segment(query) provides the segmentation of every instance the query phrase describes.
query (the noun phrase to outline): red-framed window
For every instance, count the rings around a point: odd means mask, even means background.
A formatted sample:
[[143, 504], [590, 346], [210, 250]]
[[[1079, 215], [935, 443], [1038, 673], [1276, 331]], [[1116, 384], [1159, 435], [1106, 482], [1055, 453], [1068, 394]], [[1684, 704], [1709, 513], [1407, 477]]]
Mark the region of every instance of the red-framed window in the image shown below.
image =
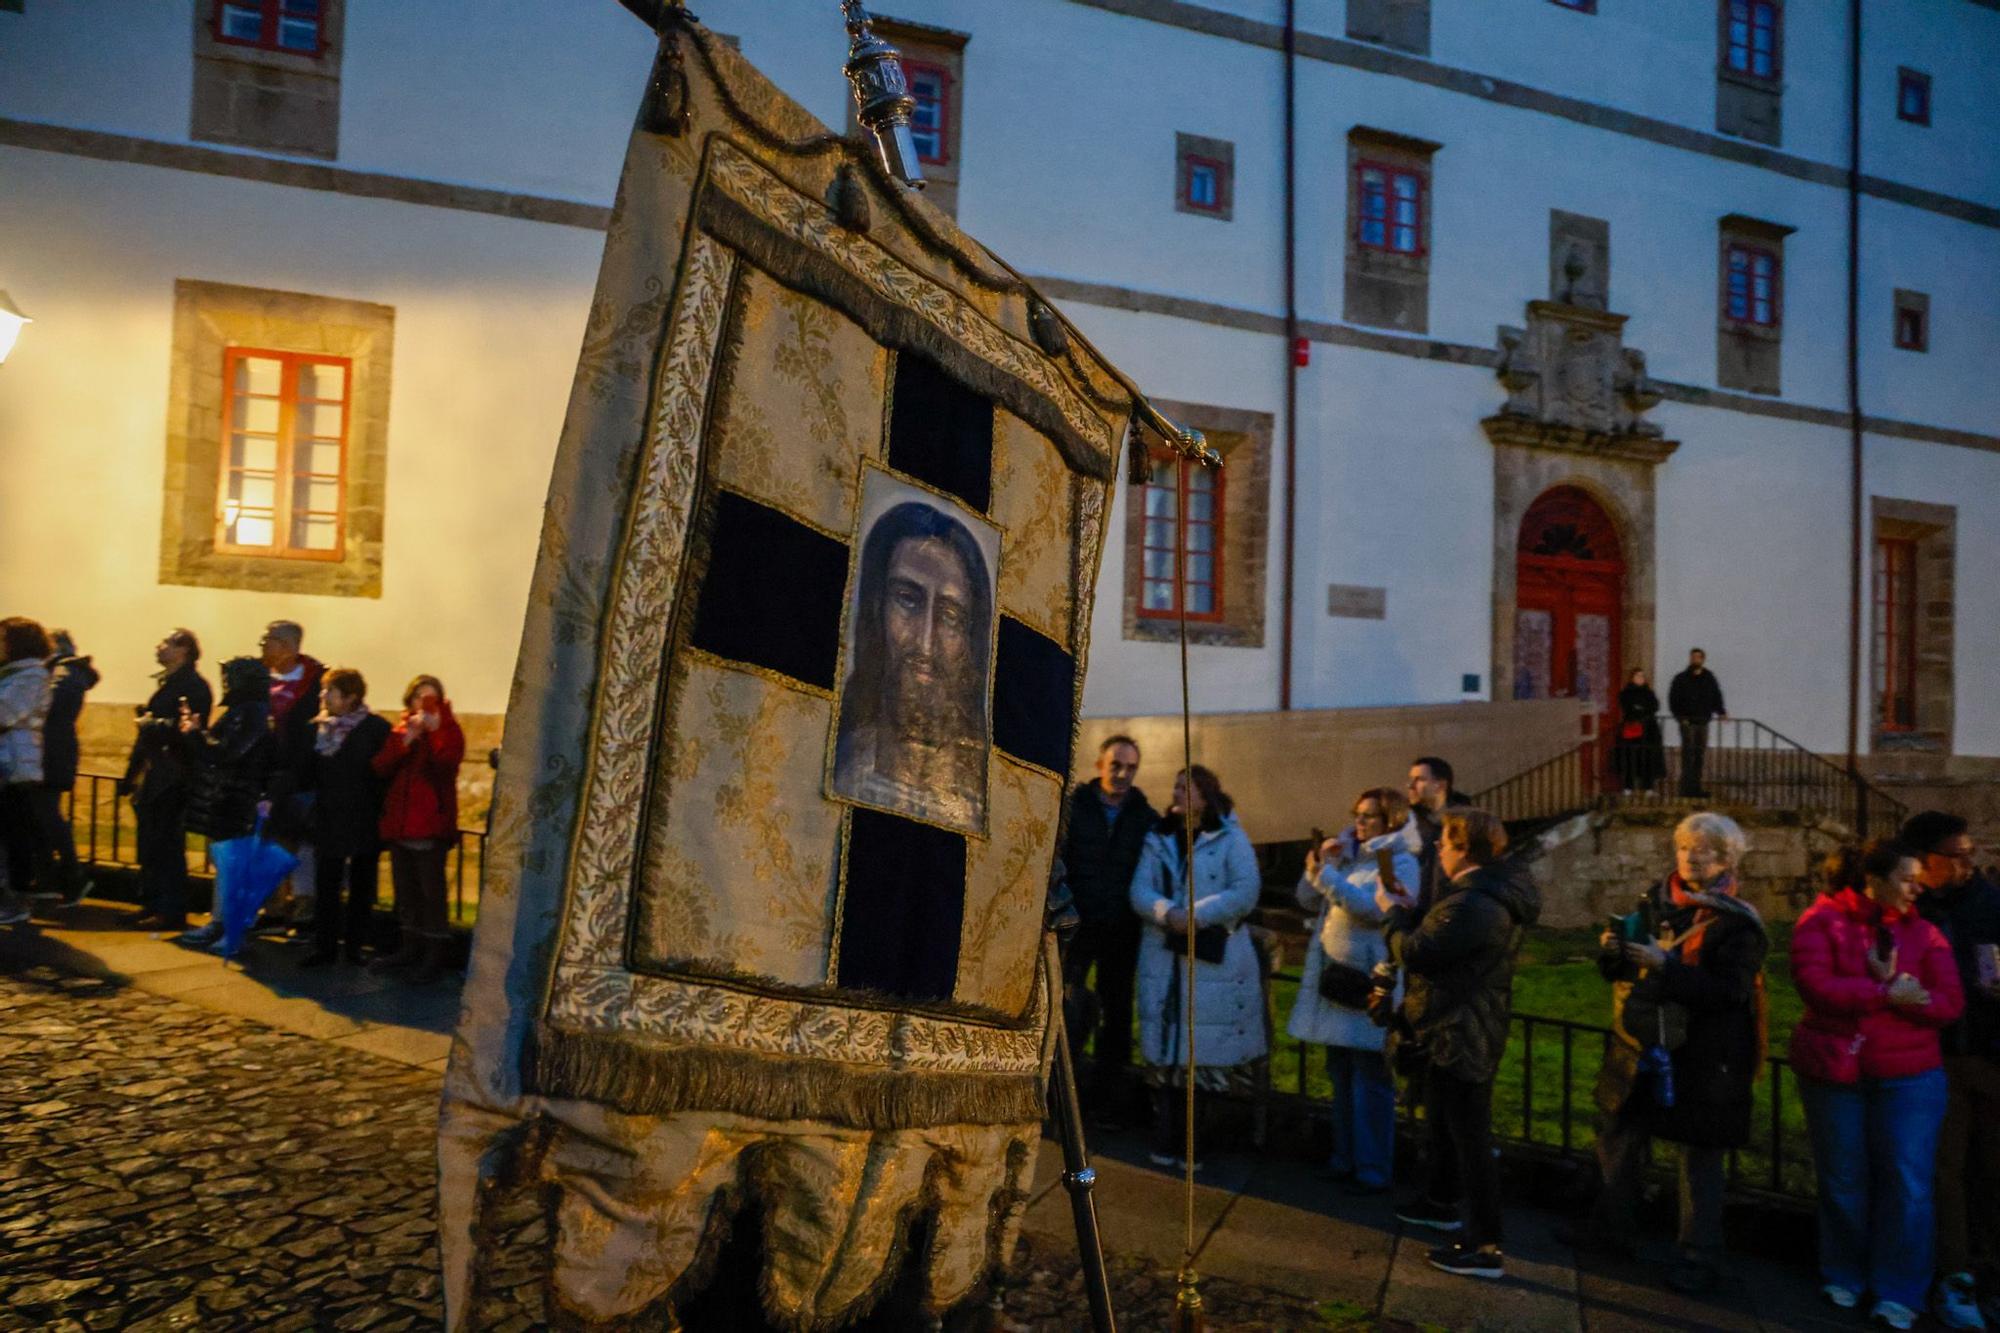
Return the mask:
[[1418, 171], [1365, 160], [1355, 165], [1358, 202], [1357, 241], [1362, 248], [1412, 255], [1423, 253], [1424, 180]]
[[915, 106], [911, 120], [911, 131], [921, 162], [941, 165], [949, 162], [949, 97], [951, 74], [943, 64], [905, 58], [902, 63]]
[[[1222, 526], [1223, 479], [1219, 470], [1208, 469], [1169, 453], [1154, 454], [1148, 480], [1142, 491], [1144, 522], [1141, 557], [1143, 562], [1139, 613], [1144, 616], [1177, 617], [1184, 603], [1188, 620], [1214, 621], [1222, 618]], [[1178, 485], [1185, 484], [1185, 525], [1180, 522]]]
[[1781, 17], [1779, 0], [1726, 0], [1726, 64], [1729, 69], [1761, 79], [1776, 79], [1780, 74], [1779, 37]]
[[1740, 242], [1730, 242], [1725, 248], [1726, 312], [1728, 320], [1735, 323], [1775, 328], [1781, 323], [1781, 267], [1778, 252], [1767, 248]]
[[1912, 539], [1881, 537], [1876, 539], [1873, 586], [1873, 674], [1876, 685], [1876, 725], [1883, 731], [1909, 731], [1915, 729], [1916, 605], [1916, 542]]
[[225, 351], [223, 433], [217, 520], [217, 549], [224, 552], [335, 561], [343, 558], [347, 447], [352, 387], [352, 364], [347, 358], [234, 346]]
[[221, 42], [318, 58], [323, 51], [322, 0], [217, 0], [214, 18], [214, 37]]
[[1899, 68], [1898, 75], [1897, 114], [1900, 120], [1924, 126], [1931, 125], [1931, 77], [1923, 72], [1907, 68]]
[[1201, 211], [1220, 213], [1226, 211], [1229, 205], [1227, 164], [1216, 158], [1190, 154], [1183, 158], [1181, 173], [1181, 193], [1183, 202], [1189, 207]]

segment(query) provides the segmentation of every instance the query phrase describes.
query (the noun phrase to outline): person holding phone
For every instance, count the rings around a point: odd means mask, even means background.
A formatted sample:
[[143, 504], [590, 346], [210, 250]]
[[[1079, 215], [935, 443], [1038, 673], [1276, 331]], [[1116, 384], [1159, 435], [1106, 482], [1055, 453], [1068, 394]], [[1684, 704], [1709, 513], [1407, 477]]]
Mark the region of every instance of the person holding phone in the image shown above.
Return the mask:
[[1642, 894], [1636, 911], [1615, 919], [1600, 939], [1599, 973], [1613, 985], [1613, 1022], [1595, 1091], [1600, 1116], [1596, 1149], [1603, 1185], [1592, 1222], [1558, 1237], [1580, 1249], [1628, 1257], [1636, 1252], [1637, 1205], [1652, 1139], [1678, 1144], [1681, 1212], [1677, 1261], [1667, 1276], [1676, 1289], [1693, 1296], [1713, 1290], [1721, 1273], [1727, 1153], [1750, 1138], [1753, 1086], [1767, 1043], [1762, 971], [1770, 943], [1760, 915], [1737, 892], [1736, 870], [1748, 844], [1742, 829], [1726, 816], [1701, 811], [1682, 820], [1673, 833], [1674, 870]]
[[1792, 976], [1806, 1011], [1791, 1036], [1790, 1055], [1805, 1108], [1818, 1184], [1819, 1261], [1825, 1298], [1846, 1310], [1873, 1294], [1872, 1318], [1893, 1329], [1911, 1329], [1931, 1287], [1935, 1228], [1933, 1190], [1936, 1152], [1948, 1097], [1939, 1036], [1964, 1010], [1958, 967], [1944, 935], [1915, 911], [1922, 870], [1919, 858], [1898, 841], [1880, 840], [1836, 853], [1826, 866], [1826, 892], [1797, 920], [1791, 942]]
[[[1244, 922], [1257, 903], [1261, 885], [1255, 854], [1215, 773], [1197, 764], [1176, 777], [1171, 806], [1148, 833], [1128, 891], [1129, 904], [1144, 926], [1137, 972], [1137, 1006], [1146, 1082], [1153, 1091], [1155, 1140], [1151, 1158], [1156, 1165], [1181, 1166], [1185, 1143], [1185, 981], [1188, 952], [1195, 954], [1194, 1024], [1198, 1090], [1238, 1091], [1254, 1085], [1255, 1064], [1267, 1056], [1261, 965]], [[1184, 874], [1186, 823], [1193, 823], [1192, 875]]]
[[1392, 1178], [1395, 1129], [1395, 1087], [1383, 1054], [1385, 1032], [1366, 1013], [1372, 973], [1389, 955], [1381, 930], [1387, 914], [1377, 895], [1412, 906], [1420, 880], [1421, 837], [1400, 792], [1380, 786], [1360, 793], [1353, 808], [1353, 824], [1335, 837], [1315, 841], [1295, 891], [1300, 906], [1314, 913], [1300, 987], [1286, 1028], [1291, 1037], [1327, 1047], [1327, 1066], [1333, 1087], [1330, 1173], [1356, 1194], [1375, 1194], [1387, 1190]]
[[416, 967], [411, 979], [421, 985], [441, 974], [449, 944], [446, 860], [458, 838], [456, 778], [464, 755], [464, 738], [437, 676], [419, 675], [410, 682], [403, 696], [404, 712], [371, 762], [376, 775], [388, 783], [382, 806], [379, 835], [388, 851], [399, 936], [398, 950], [371, 964], [370, 971], [389, 972]]

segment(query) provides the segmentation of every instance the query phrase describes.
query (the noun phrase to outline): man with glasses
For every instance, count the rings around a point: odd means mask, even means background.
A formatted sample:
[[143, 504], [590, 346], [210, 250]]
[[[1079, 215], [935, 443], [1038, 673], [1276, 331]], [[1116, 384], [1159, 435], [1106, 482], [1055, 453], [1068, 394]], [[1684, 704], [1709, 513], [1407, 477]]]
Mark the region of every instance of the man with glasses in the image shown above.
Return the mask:
[[1974, 845], [1965, 818], [1939, 811], [1924, 811], [1906, 821], [1899, 840], [1919, 857], [1923, 892], [1917, 903], [1919, 913], [1943, 932], [1952, 945], [1966, 999], [1964, 1015], [1942, 1034], [1948, 1097], [1936, 1162], [1937, 1260], [1940, 1275], [1933, 1299], [1933, 1313], [1949, 1329], [1985, 1329], [1972, 1270], [2000, 1258], [2000, 978], [1996, 978], [1996, 951], [2000, 951], [2000, 890], [1974, 869]]

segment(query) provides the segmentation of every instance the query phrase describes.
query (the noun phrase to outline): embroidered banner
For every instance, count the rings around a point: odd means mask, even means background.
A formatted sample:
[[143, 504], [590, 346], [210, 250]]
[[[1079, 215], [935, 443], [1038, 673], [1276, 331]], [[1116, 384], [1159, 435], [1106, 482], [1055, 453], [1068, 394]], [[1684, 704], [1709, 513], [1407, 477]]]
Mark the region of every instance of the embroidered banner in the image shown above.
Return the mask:
[[1132, 404], [1115, 375], [1065, 330], [1030, 289], [942, 215], [881, 176], [865, 148], [826, 131], [705, 31], [677, 34], [692, 120], [684, 133], [633, 135], [553, 477], [508, 721], [472, 969], [441, 1115], [443, 1245], [453, 1326], [476, 1326], [511, 1189], [550, 1200], [543, 1251], [551, 1299], [587, 1325], [667, 1312], [700, 1290], [705, 1266], [746, 1209], [762, 1232], [765, 1313], [780, 1323], [826, 1327], [868, 1308], [921, 1220], [926, 1304], [938, 1310], [967, 1294], [1010, 1245], [1040, 1129], [1051, 1024], [1040, 927], [1074, 733], [1106, 507]]

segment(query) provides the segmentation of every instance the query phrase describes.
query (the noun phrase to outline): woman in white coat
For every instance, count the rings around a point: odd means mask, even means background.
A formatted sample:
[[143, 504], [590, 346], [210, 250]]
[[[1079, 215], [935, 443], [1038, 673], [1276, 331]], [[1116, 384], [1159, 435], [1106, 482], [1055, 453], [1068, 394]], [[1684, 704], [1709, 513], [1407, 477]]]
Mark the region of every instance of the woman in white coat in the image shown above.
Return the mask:
[[1384, 1032], [1368, 1016], [1363, 978], [1390, 956], [1381, 930], [1386, 917], [1377, 900], [1378, 888], [1403, 901], [1411, 901], [1420, 881], [1421, 837], [1401, 794], [1389, 788], [1374, 788], [1356, 798], [1353, 826], [1309, 851], [1305, 871], [1295, 890], [1300, 905], [1315, 913], [1300, 986], [1287, 1029], [1292, 1038], [1327, 1046], [1327, 1064], [1333, 1087], [1331, 1173], [1358, 1194], [1380, 1194], [1391, 1184], [1395, 1133], [1395, 1087], [1383, 1056]]
[[[1130, 903], [1145, 925], [1135, 980], [1141, 1051], [1148, 1065], [1147, 1081], [1154, 1090], [1156, 1165], [1179, 1165], [1185, 1142], [1184, 1015], [1186, 947], [1191, 925], [1196, 959], [1193, 1024], [1197, 1090], [1230, 1091], [1254, 1086], [1255, 1064], [1268, 1054], [1260, 966], [1244, 922], [1259, 900], [1260, 875], [1250, 842], [1232, 813], [1233, 803], [1210, 770], [1196, 765], [1176, 779], [1171, 807], [1146, 837], [1129, 892]], [[1195, 820], [1192, 913], [1182, 873], [1184, 810]]]

